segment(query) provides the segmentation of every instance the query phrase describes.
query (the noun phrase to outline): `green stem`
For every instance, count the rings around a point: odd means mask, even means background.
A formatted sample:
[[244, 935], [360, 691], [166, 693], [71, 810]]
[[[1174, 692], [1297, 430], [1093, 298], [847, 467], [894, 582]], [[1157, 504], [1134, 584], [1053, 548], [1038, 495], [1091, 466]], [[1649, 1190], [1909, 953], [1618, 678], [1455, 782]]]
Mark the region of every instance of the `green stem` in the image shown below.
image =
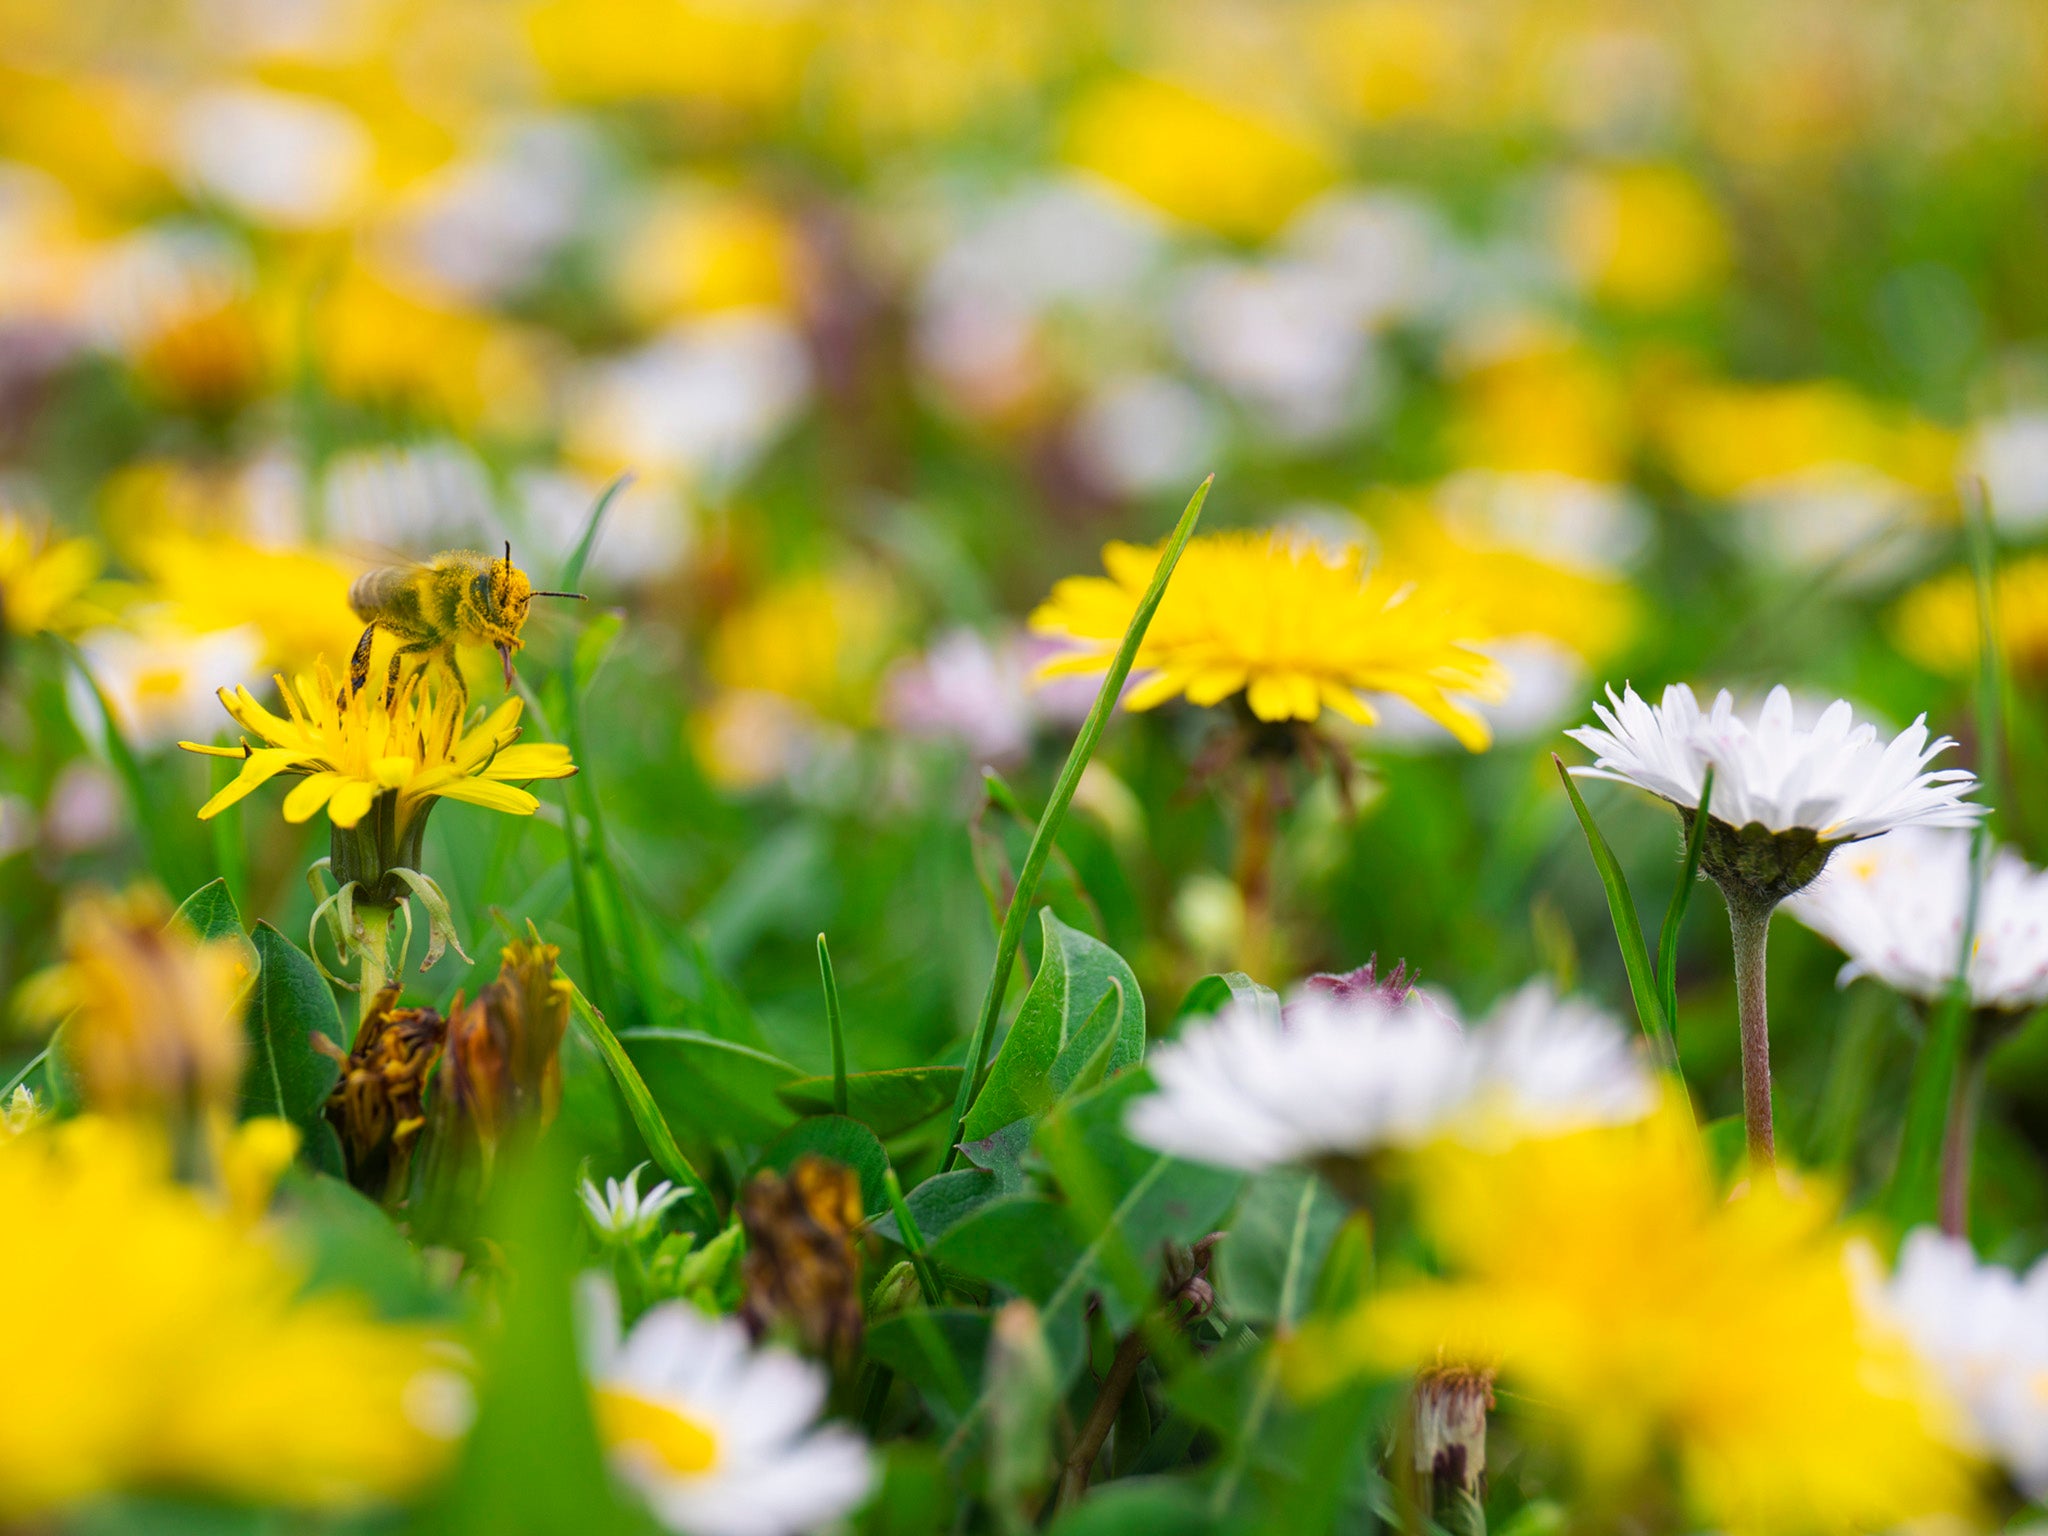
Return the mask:
[[1964, 1070], [1956, 1075], [1943, 1141], [1939, 1201], [1940, 1225], [1945, 1235], [1967, 1239], [1973, 1155], [1986, 1079], [1989, 1051], [1982, 1048], [1981, 1042], [1973, 1040], [1968, 1048], [1968, 1059]]
[[946, 1151], [941, 1171], [949, 1170], [958, 1159], [961, 1128], [976, 1091], [1040, 878], [1082, 774], [1116, 704], [1153, 615], [1163, 597], [1166, 585], [1193, 531], [1214, 478], [1212, 474], [1195, 492], [1162, 552], [1147, 589], [1139, 603], [1037, 825], [998, 936], [997, 953], [966, 1056], [965, 1065], [945, 1141]]
[[1766, 988], [1766, 959], [1769, 923], [1775, 904], [1751, 894], [1726, 892], [1733, 947], [1740, 1031], [1744, 1116], [1750, 1161], [1754, 1170], [1768, 1169], [1774, 1163], [1774, 1152]]
[[825, 934], [817, 935], [817, 950], [826, 1007], [833, 1068], [833, 1099], [835, 1114], [847, 1115], [849, 1101], [843, 1021], [839, 992]]
[[354, 907], [355, 916], [362, 933], [359, 968], [359, 1026], [374, 1010], [378, 995], [392, 983], [392, 970], [389, 949], [389, 932], [394, 908], [364, 904]]

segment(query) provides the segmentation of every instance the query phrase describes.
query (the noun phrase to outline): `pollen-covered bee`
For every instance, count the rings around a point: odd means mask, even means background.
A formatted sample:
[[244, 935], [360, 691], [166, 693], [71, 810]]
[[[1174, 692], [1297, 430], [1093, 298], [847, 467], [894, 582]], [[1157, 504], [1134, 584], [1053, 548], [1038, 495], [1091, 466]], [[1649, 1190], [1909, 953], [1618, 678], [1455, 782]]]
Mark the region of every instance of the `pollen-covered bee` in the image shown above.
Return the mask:
[[458, 644], [492, 645], [500, 652], [508, 689], [514, 678], [512, 657], [523, 645], [521, 634], [533, 596], [585, 599], [583, 594], [532, 589], [527, 575], [512, 564], [509, 540], [502, 560], [469, 550], [446, 551], [425, 562], [372, 569], [356, 579], [349, 591], [349, 604], [367, 625], [350, 658], [349, 694], [357, 693], [366, 685], [375, 636], [380, 628], [400, 642], [387, 673], [387, 703], [395, 697], [405, 659], [412, 655], [443, 663], [459, 688], [467, 689], [455, 657]]

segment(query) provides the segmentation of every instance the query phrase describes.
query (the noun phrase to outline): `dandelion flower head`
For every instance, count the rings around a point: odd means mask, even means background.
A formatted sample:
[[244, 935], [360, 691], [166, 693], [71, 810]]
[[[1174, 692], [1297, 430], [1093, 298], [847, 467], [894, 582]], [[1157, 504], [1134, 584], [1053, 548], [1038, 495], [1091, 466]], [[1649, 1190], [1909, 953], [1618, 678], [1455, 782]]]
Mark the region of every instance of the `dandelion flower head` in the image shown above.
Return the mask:
[[[1325, 708], [1362, 725], [1378, 720], [1367, 695], [1387, 693], [1407, 700], [1473, 751], [1489, 744], [1489, 727], [1469, 701], [1498, 701], [1505, 687], [1497, 664], [1467, 643], [1465, 616], [1448, 594], [1367, 565], [1365, 552], [1355, 545], [1334, 553], [1278, 532], [1231, 531], [1190, 540], [1135, 658], [1134, 671], [1145, 675], [1125, 700], [1131, 709], [1149, 709], [1178, 696], [1211, 707], [1242, 692], [1253, 715], [1264, 721], [1316, 721]], [[1106, 575], [1064, 578], [1031, 618], [1033, 629], [1071, 641], [1076, 649], [1041, 668], [1040, 678], [1105, 672], [1156, 568], [1161, 550], [1115, 542], [1102, 552]]]

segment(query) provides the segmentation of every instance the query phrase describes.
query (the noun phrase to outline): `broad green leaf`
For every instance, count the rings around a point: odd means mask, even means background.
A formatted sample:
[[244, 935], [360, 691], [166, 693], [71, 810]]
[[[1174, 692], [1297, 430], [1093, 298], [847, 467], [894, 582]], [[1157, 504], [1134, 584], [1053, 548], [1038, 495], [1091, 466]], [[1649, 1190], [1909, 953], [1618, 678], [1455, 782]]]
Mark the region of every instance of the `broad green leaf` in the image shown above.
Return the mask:
[[1221, 1012], [1233, 1002], [1252, 1008], [1278, 1022], [1280, 1001], [1277, 993], [1240, 972], [1205, 975], [1191, 986], [1173, 1015], [1173, 1025], [1186, 1018], [1211, 1016]]
[[383, 1317], [411, 1317], [446, 1314], [454, 1298], [429, 1282], [417, 1249], [403, 1237], [381, 1208], [343, 1181], [328, 1174], [293, 1169], [281, 1180], [280, 1197], [296, 1252], [308, 1262], [307, 1289], [341, 1289], [367, 1298]]
[[725, 1139], [757, 1144], [771, 1139], [797, 1118], [779, 1097], [779, 1090], [800, 1075], [793, 1066], [767, 1053], [685, 1029], [650, 1028], [624, 1031], [618, 1036], [675, 1133], [703, 1142]]
[[[1143, 1055], [1145, 1028], [1142, 997], [1132, 970], [1113, 949], [1063, 923], [1049, 909], [1042, 912], [1044, 946], [1039, 971], [963, 1125], [963, 1135], [974, 1140], [1015, 1121], [1044, 1113], [1073, 1080], [1108, 1030], [1115, 1042], [1106, 1068], [1111, 1075], [1139, 1062]], [[1105, 1002], [1118, 1004], [1104, 1014]]]
[[[972, 1166], [934, 1175], [909, 1192], [905, 1202], [927, 1244], [935, 1240], [970, 1213], [1004, 1196], [1022, 1193], [1027, 1185], [1020, 1161], [1031, 1140], [1031, 1122], [1021, 1120], [961, 1149]], [[893, 1214], [874, 1222], [873, 1230], [890, 1241], [902, 1241]]]
[[803, 1155], [819, 1156], [853, 1169], [860, 1179], [862, 1212], [871, 1216], [888, 1208], [886, 1177], [889, 1165], [887, 1154], [871, 1129], [857, 1121], [837, 1114], [805, 1118], [781, 1134], [761, 1153], [755, 1168], [785, 1173]]
[[1197, 1489], [1186, 1480], [1162, 1478], [1126, 1478], [1091, 1492], [1086, 1499], [1064, 1513], [1050, 1528], [1050, 1536], [1200, 1536], [1216, 1528]]
[[305, 1139], [301, 1155], [311, 1166], [338, 1176], [343, 1171], [339, 1142], [322, 1111], [340, 1073], [339, 1063], [310, 1043], [316, 1032], [344, 1052], [349, 1048], [330, 990], [309, 957], [269, 923], [260, 921], [251, 937], [259, 965], [244, 1019], [250, 1054], [241, 1089], [242, 1117], [269, 1115], [287, 1119], [299, 1127]]
[[1217, 1249], [1215, 1263], [1218, 1298], [1233, 1319], [1262, 1326], [1276, 1322], [1290, 1326], [1306, 1308], [1310, 1283], [1320, 1269], [1348, 1209], [1317, 1176], [1304, 1170], [1278, 1169], [1254, 1177], [1244, 1191], [1229, 1226], [1230, 1237]]
[[943, 1462], [933, 1446], [900, 1439], [877, 1449], [883, 1462], [881, 1484], [858, 1519], [858, 1536], [927, 1536], [952, 1529], [953, 1495]]
[[175, 915], [203, 940], [242, 936], [243, 932], [240, 916], [224, 879], [215, 879], [197, 890], [180, 905]]
[[864, 1347], [868, 1358], [892, 1369], [917, 1387], [931, 1406], [953, 1420], [970, 1409], [980, 1391], [992, 1320], [990, 1312], [961, 1308], [913, 1309], [879, 1320], [868, 1330]]
[[701, 1220], [714, 1227], [718, 1217], [704, 1181], [682, 1151], [649, 1086], [624, 1045], [580, 989], [571, 987], [572, 1019], [580, 1035], [601, 1055], [649, 1152], [664, 1175], [691, 1192], [687, 1198]]
[[[846, 1080], [848, 1093], [847, 1114], [867, 1124], [879, 1136], [892, 1137], [925, 1122], [952, 1101], [963, 1069], [956, 1066], [925, 1066], [849, 1074]], [[832, 1111], [834, 1081], [829, 1075], [793, 1078], [777, 1090], [782, 1102], [799, 1114], [820, 1114]]]

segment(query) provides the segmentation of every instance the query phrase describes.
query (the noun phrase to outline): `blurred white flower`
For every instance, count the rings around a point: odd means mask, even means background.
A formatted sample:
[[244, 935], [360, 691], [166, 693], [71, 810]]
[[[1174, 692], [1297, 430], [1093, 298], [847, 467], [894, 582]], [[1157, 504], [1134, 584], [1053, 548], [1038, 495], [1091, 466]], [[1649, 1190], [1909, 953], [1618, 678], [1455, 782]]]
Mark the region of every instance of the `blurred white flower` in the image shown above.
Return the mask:
[[742, 478], [800, 410], [809, 394], [810, 372], [803, 341], [787, 318], [767, 310], [730, 310], [679, 323], [640, 349], [593, 364], [579, 384], [566, 433], [571, 454], [586, 461], [674, 473], [686, 481], [728, 484]]
[[1442, 259], [1449, 246], [1437, 215], [1427, 203], [1398, 193], [1346, 190], [1334, 192], [1309, 204], [1290, 222], [1281, 242], [1290, 255], [1317, 274], [1347, 324], [1373, 330], [1422, 314], [1440, 299], [1443, 289]]
[[1896, 576], [1914, 565], [1930, 541], [1924, 496], [1863, 464], [1828, 464], [1745, 490], [1732, 509], [1738, 537], [1753, 558], [1791, 570], [1823, 572], [1848, 589], [1864, 589]]
[[253, 289], [253, 275], [247, 252], [221, 230], [194, 223], [173, 221], [143, 228], [106, 245], [95, 264], [86, 290], [85, 319], [100, 345], [132, 357], [181, 323], [218, 312], [246, 297]]
[[1557, 999], [1538, 981], [1505, 999], [1483, 1023], [1468, 1031], [1423, 993], [1411, 993], [1397, 1005], [1370, 990], [1341, 1001], [1323, 989], [1304, 989], [1289, 1001], [1283, 1016], [1236, 1002], [1214, 1019], [1195, 1023], [1151, 1053], [1147, 1062], [1158, 1091], [1133, 1103], [1126, 1125], [1133, 1138], [1178, 1157], [1249, 1170], [1326, 1156], [1360, 1156], [1382, 1148], [1415, 1146], [1441, 1137], [1476, 1139], [1552, 1134], [1583, 1125], [1625, 1122], [1648, 1114], [1657, 1097], [1654, 1082], [1628, 1035], [1608, 1016], [1583, 1002]]
[[[126, 742], [138, 751], [153, 751], [184, 739], [212, 740], [220, 723], [218, 688], [258, 680], [263, 652], [262, 634], [248, 626], [193, 634], [161, 616], [146, 612], [136, 616], [134, 629], [99, 629], [80, 637], [79, 646]], [[105, 733], [98, 706], [75, 672], [67, 681], [67, 696], [72, 716], [88, 740], [101, 741]]]
[[637, 1243], [652, 1234], [664, 1212], [692, 1192], [665, 1179], [642, 1194], [638, 1188], [638, 1178], [647, 1165], [643, 1162], [631, 1170], [624, 1181], [608, 1177], [602, 1191], [588, 1178], [583, 1180], [578, 1193], [596, 1229], [604, 1236], [618, 1242]]
[[1139, 497], [1170, 490], [1188, 491], [1206, 470], [1219, 445], [1221, 434], [1215, 413], [1197, 390], [1180, 380], [1158, 373], [1137, 373], [1109, 379], [1081, 403], [1069, 428], [1069, 440], [1082, 469], [1103, 489], [1118, 497]]
[[[1971, 834], [1961, 830], [1905, 827], [1838, 854], [1814, 884], [1788, 901], [1786, 911], [1842, 949], [1850, 958], [1840, 974], [1843, 985], [1865, 974], [1908, 996], [1933, 1003], [1945, 994], [1958, 968], [1971, 880]], [[1972, 1007], [2023, 1013], [2048, 1001], [2048, 872], [2034, 869], [2013, 851], [1998, 849], [1983, 880], [1968, 973]]]
[[[615, 495], [587, 562], [585, 571], [622, 585], [642, 585], [672, 574], [683, 562], [692, 545], [692, 525], [683, 487], [671, 476], [642, 476], [633, 479]], [[606, 482], [571, 471], [535, 468], [520, 472], [513, 483], [528, 536], [555, 559], [565, 559], [573, 549]]]
[[2048, 522], [2048, 411], [2019, 411], [1978, 424], [1964, 453], [1967, 467], [1983, 478], [1993, 515], [2000, 524], [2018, 530], [2035, 530]]
[[324, 99], [249, 85], [236, 85], [198, 92], [180, 105], [173, 128], [173, 153], [183, 176], [196, 190], [219, 198], [258, 224], [294, 230], [332, 226], [355, 213], [368, 189], [374, 153], [370, 136], [358, 119], [341, 107]]
[[1689, 685], [1677, 684], [1666, 688], [1660, 705], [1651, 706], [1629, 686], [1621, 698], [1607, 690], [1609, 705], [1593, 705], [1600, 724], [1566, 732], [1597, 755], [1595, 766], [1574, 768], [1573, 775], [1632, 784], [1683, 808], [1696, 808], [1706, 767], [1716, 770], [1710, 817], [1735, 828], [1757, 821], [1773, 832], [1807, 829], [1829, 843], [1870, 838], [1904, 825], [1968, 827], [1985, 809], [1960, 799], [1976, 787], [1975, 775], [1965, 769], [1926, 770], [1929, 761], [1956, 743], [1947, 737], [1930, 740], [1924, 714], [1888, 744], [1879, 744], [1874, 725], [1855, 723], [1849, 702], [1837, 699], [1809, 729], [1796, 725], [1791, 695], [1782, 685], [1772, 689], [1754, 725], [1736, 715], [1731, 694], [1724, 689], [1704, 716]]
[[1009, 634], [994, 644], [972, 629], [961, 627], [944, 632], [922, 655], [897, 662], [885, 680], [882, 713], [890, 727], [916, 736], [953, 738], [963, 742], [977, 758], [998, 761], [1017, 757], [1028, 747], [1033, 720], [1029, 662], [1021, 635]]
[[1510, 473], [1470, 468], [1446, 478], [1430, 496], [1447, 529], [1463, 542], [1484, 546], [1503, 546], [1551, 563], [1590, 573], [1609, 574], [1630, 567], [1648, 540], [1646, 512], [1624, 486], [1547, 473]]
[[690, 1536], [796, 1536], [840, 1520], [865, 1500], [875, 1476], [866, 1440], [849, 1428], [815, 1423], [826, 1401], [827, 1378], [824, 1370], [778, 1347], [755, 1348], [739, 1320], [706, 1316], [684, 1302], [667, 1302], [648, 1311], [622, 1339], [617, 1295], [607, 1278], [588, 1276], [580, 1289], [585, 1364], [595, 1397], [598, 1422], [612, 1465], [664, 1526]]
[[321, 487], [326, 534], [344, 547], [357, 544], [373, 555], [381, 550], [420, 558], [458, 544], [489, 546], [497, 542], [499, 522], [488, 470], [470, 449], [451, 438], [409, 446], [385, 445], [344, 451], [330, 460]]
[[1851, 1246], [1849, 1257], [1861, 1304], [1877, 1326], [1902, 1336], [1963, 1417], [1954, 1434], [1966, 1450], [1998, 1460], [2032, 1498], [2048, 1497], [2048, 1262], [2038, 1263], [2023, 1277], [2000, 1266], [1980, 1264], [1967, 1241], [1921, 1227], [1905, 1237], [1894, 1274], [1886, 1280], [1876, 1253], [1864, 1242]]

